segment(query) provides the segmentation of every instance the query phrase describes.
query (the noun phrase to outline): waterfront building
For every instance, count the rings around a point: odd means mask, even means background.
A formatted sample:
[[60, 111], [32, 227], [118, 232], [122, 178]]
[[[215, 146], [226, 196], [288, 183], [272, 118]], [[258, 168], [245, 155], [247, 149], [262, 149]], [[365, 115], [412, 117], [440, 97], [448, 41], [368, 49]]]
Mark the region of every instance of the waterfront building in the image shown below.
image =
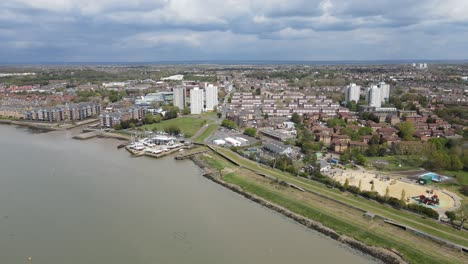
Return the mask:
[[190, 106], [191, 114], [200, 114], [203, 112], [204, 104], [204, 91], [201, 89], [197, 87], [195, 88], [190, 90]]
[[206, 104], [206, 111], [213, 111], [214, 109], [218, 104], [218, 87], [211, 84], [210, 84], [205, 88]]
[[183, 109], [185, 108], [186, 104], [186, 89], [184, 86], [181, 86], [173, 88], [173, 102], [174, 106], [175, 106], [182, 110]]
[[359, 101], [360, 93], [360, 89], [361, 87], [353, 83], [349, 84], [351, 85], [346, 86], [345, 91], [345, 103], [346, 105], [352, 101], [355, 101], [356, 103]]

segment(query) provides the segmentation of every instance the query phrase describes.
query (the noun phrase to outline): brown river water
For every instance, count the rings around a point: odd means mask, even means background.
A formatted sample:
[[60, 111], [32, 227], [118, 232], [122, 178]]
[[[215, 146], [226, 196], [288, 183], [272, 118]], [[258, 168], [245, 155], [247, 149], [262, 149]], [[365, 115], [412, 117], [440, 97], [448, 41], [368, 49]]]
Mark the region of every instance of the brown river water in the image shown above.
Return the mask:
[[143, 157], [133, 159], [124, 149], [116, 150], [119, 141], [108, 139], [94, 139], [86, 141], [72, 140], [72, 131], [62, 132], [35, 133], [28, 129], [11, 126], [0, 125], [0, 264], [67, 264], [212, 263], [376, 263], [375, 259], [366, 256], [312, 230], [306, 228], [281, 215], [267, 209], [202, 177], [201, 172], [191, 161], [177, 161], [170, 157], [155, 159]]

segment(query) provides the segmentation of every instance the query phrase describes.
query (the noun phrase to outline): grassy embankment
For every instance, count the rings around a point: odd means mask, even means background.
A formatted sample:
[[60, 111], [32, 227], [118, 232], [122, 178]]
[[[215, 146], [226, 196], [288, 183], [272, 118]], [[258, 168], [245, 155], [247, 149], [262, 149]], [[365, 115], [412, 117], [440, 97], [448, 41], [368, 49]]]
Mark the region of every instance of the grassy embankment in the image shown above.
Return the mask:
[[145, 125], [140, 128], [152, 131], [155, 127], [159, 131], [163, 131], [167, 128], [173, 126], [178, 127], [184, 135], [188, 138], [192, 136], [205, 124], [210, 123], [210, 121], [200, 117], [190, 116], [186, 117], [181, 117], [173, 119], [161, 121], [160, 123], [151, 124], [149, 125]]
[[200, 135], [193, 140], [195, 142], [203, 143], [212, 133], [218, 129], [219, 125], [217, 124], [210, 124]]
[[236, 161], [245, 168], [250, 169], [273, 176], [277, 178], [297, 185], [303, 188], [340, 201], [345, 203], [377, 214], [400, 223], [407, 225], [427, 233], [464, 246], [468, 246], [468, 238], [465, 233], [422, 216], [406, 211], [393, 208], [367, 199], [334, 189], [328, 188], [324, 185], [320, 183], [303, 178], [293, 176], [287, 173], [267, 167], [259, 165], [259, 164], [239, 156], [228, 149], [215, 148], [221, 153]]
[[363, 217], [361, 212], [352, 208], [307, 192], [303, 192], [283, 186], [259, 176], [250, 171], [233, 165], [214, 153], [202, 157], [209, 166], [217, 170], [222, 170], [225, 181], [242, 187], [244, 190], [313, 220], [318, 221], [340, 233], [357, 239], [371, 245], [394, 249], [401, 253], [407, 261], [414, 263], [463, 263], [464, 257], [463, 253], [443, 248], [438, 244], [384, 223], [379, 219], [370, 220]]

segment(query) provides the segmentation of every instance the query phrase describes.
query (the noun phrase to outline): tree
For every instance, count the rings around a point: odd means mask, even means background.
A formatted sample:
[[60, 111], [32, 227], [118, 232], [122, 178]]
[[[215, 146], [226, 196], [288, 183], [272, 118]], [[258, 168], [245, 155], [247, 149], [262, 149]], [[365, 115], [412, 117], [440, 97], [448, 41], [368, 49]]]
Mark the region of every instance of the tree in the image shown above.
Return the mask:
[[170, 134], [171, 135], [176, 135], [180, 134], [181, 130], [177, 126], [173, 125], [171, 126], [169, 126], [164, 129], [166, 133]]
[[375, 190], [375, 186], [373, 181], [371, 184], [371, 192], [374, 192]]
[[349, 180], [347, 177], [344, 184], [344, 189], [346, 189], [346, 191], [349, 187]]
[[222, 114], [221, 112], [218, 112], [217, 115], [218, 118], [221, 118]]
[[153, 123], [157, 123], [161, 122], [161, 115], [157, 114], [157, 115], [153, 117]]
[[237, 124], [233, 121], [226, 119], [224, 119], [221, 124], [221, 125], [230, 129], [235, 129], [237, 128]]
[[384, 196], [387, 201], [389, 198], [389, 188], [387, 185], [386, 189], [385, 194]]
[[400, 200], [404, 202], [406, 197], [406, 191], [403, 189], [401, 193], [401, 195]]
[[402, 122], [399, 127], [400, 131], [400, 137], [404, 139], [402, 140], [409, 141], [413, 140], [413, 136], [415, 131], [414, 125], [412, 122], [406, 121], [404, 122]]
[[178, 113], [179, 111], [178, 107], [173, 106], [169, 106], [165, 109], [167, 109], [165, 114], [164, 117], [165, 120], [170, 119], [177, 118]]
[[153, 124], [154, 122], [154, 117], [152, 113], [147, 113], [144, 118], [144, 123], [147, 124]]
[[182, 112], [183, 115], [189, 115], [191, 112], [189, 107], [184, 107], [183, 111]]
[[360, 192], [361, 190], [362, 184], [362, 180], [359, 180], [358, 188]]
[[358, 134], [361, 135], [371, 135], [372, 133], [372, 128], [366, 126], [364, 127], [360, 127], [358, 131]]
[[355, 155], [354, 161], [359, 165], [365, 165], [367, 160], [366, 159], [361, 153], [357, 153], [359, 154]]
[[451, 155], [450, 157], [451, 161], [451, 170], [458, 171], [463, 169], [463, 164], [459, 157], [455, 155]]
[[295, 124], [299, 124], [301, 122], [301, 118], [300, 117], [297, 113], [293, 113], [291, 119], [291, 121], [295, 123]]
[[244, 130], [244, 134], [249, 136], [254, 137], [256, 136], [257, 130], [254, 128], [247, 128]]

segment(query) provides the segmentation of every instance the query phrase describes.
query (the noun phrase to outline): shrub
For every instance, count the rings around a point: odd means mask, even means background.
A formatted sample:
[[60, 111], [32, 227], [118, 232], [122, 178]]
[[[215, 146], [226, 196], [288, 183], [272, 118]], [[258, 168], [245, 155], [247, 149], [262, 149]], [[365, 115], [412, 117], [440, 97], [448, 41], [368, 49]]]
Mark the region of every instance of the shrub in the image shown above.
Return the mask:
[[457, 220], [457, 216], [455, 212], [451, 211], [447, 211], [446, 213], [445, 211], [446, 216], [452, 221], [453, 221]]
[[436, 211], [430, 208], [428, 208], [422, 205], [416, 204], [410, 204], [407, 206], [408, 210], [418, 213], [423, 214], [429, 217], [436, 219], [438, 219], [439, 215]]

